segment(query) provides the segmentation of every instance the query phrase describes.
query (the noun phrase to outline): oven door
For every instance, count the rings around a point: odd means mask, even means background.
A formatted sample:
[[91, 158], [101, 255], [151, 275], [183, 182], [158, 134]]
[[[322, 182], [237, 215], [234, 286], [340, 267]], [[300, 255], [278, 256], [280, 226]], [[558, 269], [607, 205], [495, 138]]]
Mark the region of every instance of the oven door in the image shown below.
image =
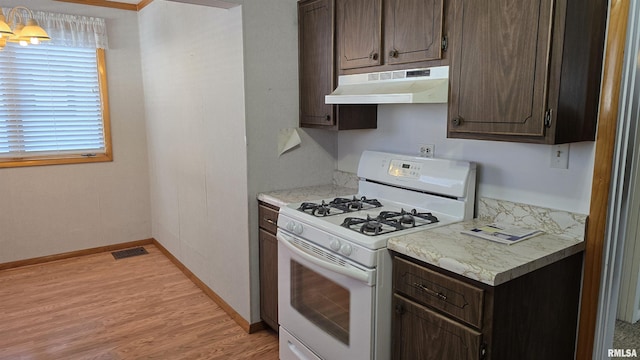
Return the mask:
[[277, 234], [278, 242], [278, 290], [279, 302], [278, 306], [280, 326], [293, 336], [286, 344], [280, 344], [280, 359], [305, 359], [298, 354], [308, 350], [324, 359], [372, 359], [373, 339], [372, 319], [374, 306], [376, 270], [360, 266], [291, 234], [279, 229]]

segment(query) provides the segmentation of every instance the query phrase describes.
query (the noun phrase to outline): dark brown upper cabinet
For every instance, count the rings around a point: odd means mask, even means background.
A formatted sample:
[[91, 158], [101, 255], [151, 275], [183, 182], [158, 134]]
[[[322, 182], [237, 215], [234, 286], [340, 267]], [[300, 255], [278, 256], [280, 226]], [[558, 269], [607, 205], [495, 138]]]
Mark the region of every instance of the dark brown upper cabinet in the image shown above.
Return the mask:
[[337, 0], [337, 21], [336, 28], [339, 58], [338, 63], [341, 74], [374, 71], [380, 71], [403, 68], [444, 65], [439, 61], [434, 63], [428, 62], [442, 59], [444, 14], [443, 0]]
[[443, 0], [434, 0], [430, 1], [420, 0], [386, 0], [384, 17], [385, 21], [385, 64], [398, 64], [420, 62], [430, 60], [440, 59], [442, 54]]
[[349, 69], [381, 65], [382, 37], [382, 0], [337, 0], [338, 8], [338, 20], [337, 27], [339, 50], [340, 54], [339, 63], [340, 69]]
[[450, 41], [450, 93], [448, 123], [448, 137], [539, 143], [551, 144], [594, 140], [596, 127], [607, 5], [605, 0], [568, 1], [564, 0], [454, 0], [453, 10], [454, 14], [452, 37]]
[[307, 0], [298, 2], [299, 52], [299, 99], [300, 127], [314, 127], [335, 130], [362, 129], [377, 128], [377, 105], [337, 105], [325, 104], [325, 96], [331, 93], [335, 88], [337, 81], [337, 74], [335, 70], [334, 11], [334, 0]]

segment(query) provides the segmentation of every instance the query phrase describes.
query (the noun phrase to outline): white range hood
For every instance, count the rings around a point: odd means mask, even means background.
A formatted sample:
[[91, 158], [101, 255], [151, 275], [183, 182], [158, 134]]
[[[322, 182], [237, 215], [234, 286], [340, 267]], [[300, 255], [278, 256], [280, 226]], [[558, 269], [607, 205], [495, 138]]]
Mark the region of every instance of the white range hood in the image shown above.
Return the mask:
[[418, 103], [446, 103], [448, 99], [448, 66], [442, 66], [420, 69], [400, 70], [339, 76], [337, 88], [329, 95], [325, 96], [325, 104], [395, 104]]

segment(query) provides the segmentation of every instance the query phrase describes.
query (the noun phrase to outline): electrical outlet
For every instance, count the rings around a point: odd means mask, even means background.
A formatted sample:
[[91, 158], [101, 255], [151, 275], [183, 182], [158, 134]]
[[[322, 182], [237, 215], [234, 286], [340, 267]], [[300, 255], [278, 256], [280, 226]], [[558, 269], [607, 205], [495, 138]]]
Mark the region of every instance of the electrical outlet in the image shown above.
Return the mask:
[[435, 145], [433, 144], [427, 144], [425, 145], [421, 145], [419, 151], [420, 156], [423, 157], [431, 158], [434, 157]]

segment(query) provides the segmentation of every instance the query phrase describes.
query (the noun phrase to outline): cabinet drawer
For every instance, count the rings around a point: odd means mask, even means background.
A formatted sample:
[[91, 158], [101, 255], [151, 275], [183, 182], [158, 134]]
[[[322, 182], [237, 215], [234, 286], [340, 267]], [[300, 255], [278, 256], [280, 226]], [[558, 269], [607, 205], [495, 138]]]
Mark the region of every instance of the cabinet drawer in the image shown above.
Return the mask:
[[271, 207], [263, 203], [259, 203], [259, 227], [264, 229], [275, 234], [277, 230], [278, 208]]
[[404, 294], [423, 304], [439, 310], [478, 328], [481, 328], [484, 291], [481, 289], [397, 257], [395, 257], [393, 265], [394, 290]]
[[482, 336], [480, 332], [435, 312], [424, 306], [404, 298], [397, 294], [393, 294], [393, 306], [395, 310], [395, 316], [393, 322], [393, 360], [440, 360], [445, 359], [468, 360], [476, 360], [484, 358], [485, 352], [482, 343]]

